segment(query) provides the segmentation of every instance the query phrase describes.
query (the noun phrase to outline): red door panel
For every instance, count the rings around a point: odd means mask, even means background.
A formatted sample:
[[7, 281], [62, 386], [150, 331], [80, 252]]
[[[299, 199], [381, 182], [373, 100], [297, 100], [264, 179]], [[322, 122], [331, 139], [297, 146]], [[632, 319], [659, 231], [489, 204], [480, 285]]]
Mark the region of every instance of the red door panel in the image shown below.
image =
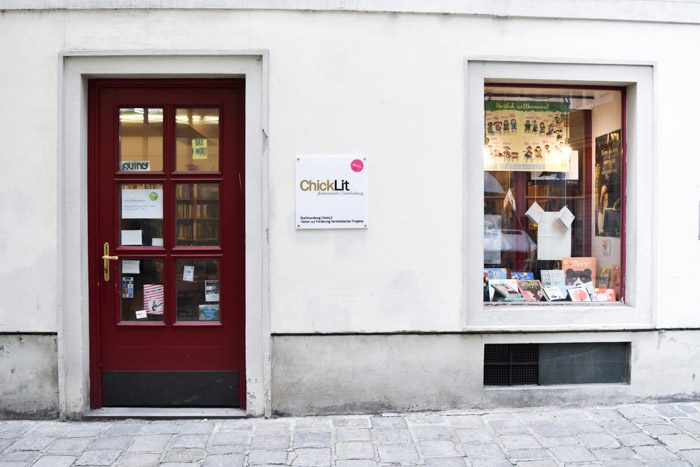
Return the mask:
[[244, 80], [92, 80], [89, 85], [89, 141], [88, 184], [91, 368], [91, 406], [220, 406], [245, 407], [245, 359], [244, 120]]

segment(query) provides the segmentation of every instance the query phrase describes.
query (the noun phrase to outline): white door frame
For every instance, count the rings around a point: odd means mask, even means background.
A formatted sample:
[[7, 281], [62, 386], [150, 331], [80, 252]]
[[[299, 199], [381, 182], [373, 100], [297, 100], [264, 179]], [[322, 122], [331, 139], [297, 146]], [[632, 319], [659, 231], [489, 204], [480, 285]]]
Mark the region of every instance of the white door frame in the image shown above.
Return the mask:
[[271, 349], [269, 301], [269, 249], [265, 233], [268, 227], [268, 81], [268, 51], [169, 51], [127, 52], [82, 51], [59, 53], [57, 179], [58, 201], [58, 257], [59, 267], [58, 290], [58, 348], [59, 404], [61, 418], [80, 418], [90, 412], [90, 354], [88, 280], [87, 189], [87, 82], [93, 78], [209, 78], [243, 77], [246, 81], [245, 122], [246, 236], [246, 382], [247, 395], [246, 414], [250, 416], [269, 416], [271, 412], [270, 389], [270, 353]]

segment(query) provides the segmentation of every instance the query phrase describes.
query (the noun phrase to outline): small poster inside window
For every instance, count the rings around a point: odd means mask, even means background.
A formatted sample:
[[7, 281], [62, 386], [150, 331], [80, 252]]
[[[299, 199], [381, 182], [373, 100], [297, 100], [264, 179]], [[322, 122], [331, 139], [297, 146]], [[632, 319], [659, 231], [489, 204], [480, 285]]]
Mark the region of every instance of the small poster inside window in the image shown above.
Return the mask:
[[526, 171], [569, 172], [569, 155], [563, 150], [568, 137], [570, 108], [567, 101], [563, 99], [557, 101], [517, 100], [489, 98], [485, 102], [485, 143], [484, 166], [486, 171]]
[[220, 294], [219, 291], [219, 280], [205, 280], [205, 302], [218, 302]]
[[134, 278], [129, 276], [124, 276], [121, 278], [122, 284], [122, 290], [121, 297], [129, 299], [134, 298]]
[[206, 160], [208, 157], [208, 144], [206, 138], [192, 138], [192, 160]]
[[183, 269], [183, 281], [192, 282], [193, 282], [194, 278], [194, 266], [192, 265], [185, 265]]
[[199, 320], [204, 321], [216, 321], [220, 320], [220, 315], [219, 304], [208, 304], [204, 305], [198, 305], [199, 316]]
[[149, 315], [164, 315], [164, 286], [161, 284], [143, 284], [144, 308]]
[[596, 236], [605, 237], [620, 237], [621, 233], [621, 162], [622, 149], [621, 138], [621, 129], [595, 138], [595, 163], [596, 195], [595, 199], [596, 207]]

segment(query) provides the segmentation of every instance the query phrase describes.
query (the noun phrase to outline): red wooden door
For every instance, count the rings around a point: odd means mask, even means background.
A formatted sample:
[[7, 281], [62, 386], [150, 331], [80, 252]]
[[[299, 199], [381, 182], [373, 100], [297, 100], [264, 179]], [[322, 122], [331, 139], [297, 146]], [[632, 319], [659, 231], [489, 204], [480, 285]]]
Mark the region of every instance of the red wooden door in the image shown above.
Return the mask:
[[88, 202], [91, 362], [91, 406], [212, 407], [245, 407], [245, 368], [244, 113], [244, 80], [92, 80], [89, 85], [89, 197]]

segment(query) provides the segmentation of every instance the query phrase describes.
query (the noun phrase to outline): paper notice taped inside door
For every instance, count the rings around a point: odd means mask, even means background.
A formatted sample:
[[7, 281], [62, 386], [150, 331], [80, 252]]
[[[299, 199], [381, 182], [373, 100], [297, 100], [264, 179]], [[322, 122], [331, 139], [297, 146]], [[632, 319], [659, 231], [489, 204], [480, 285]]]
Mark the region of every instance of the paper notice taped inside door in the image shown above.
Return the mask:
[[219, 288], [219, 280], [205, 280], [205, 302], [218, 302], [220, 297]]
[[140, 274], [140, 260], [122, 260], [122, 274]]
[[142, 239], [142, 230], [121, 230], [121, 245], [130, 246], [140, 246], [143, 244]]
[[194, 266], [192, 265], [185, 265], [183, 269], [183, 281], [192, 282], [194, 279]]
[[121, 209], [122, 219], [163, 219], [163, 189], [121, 189]]

